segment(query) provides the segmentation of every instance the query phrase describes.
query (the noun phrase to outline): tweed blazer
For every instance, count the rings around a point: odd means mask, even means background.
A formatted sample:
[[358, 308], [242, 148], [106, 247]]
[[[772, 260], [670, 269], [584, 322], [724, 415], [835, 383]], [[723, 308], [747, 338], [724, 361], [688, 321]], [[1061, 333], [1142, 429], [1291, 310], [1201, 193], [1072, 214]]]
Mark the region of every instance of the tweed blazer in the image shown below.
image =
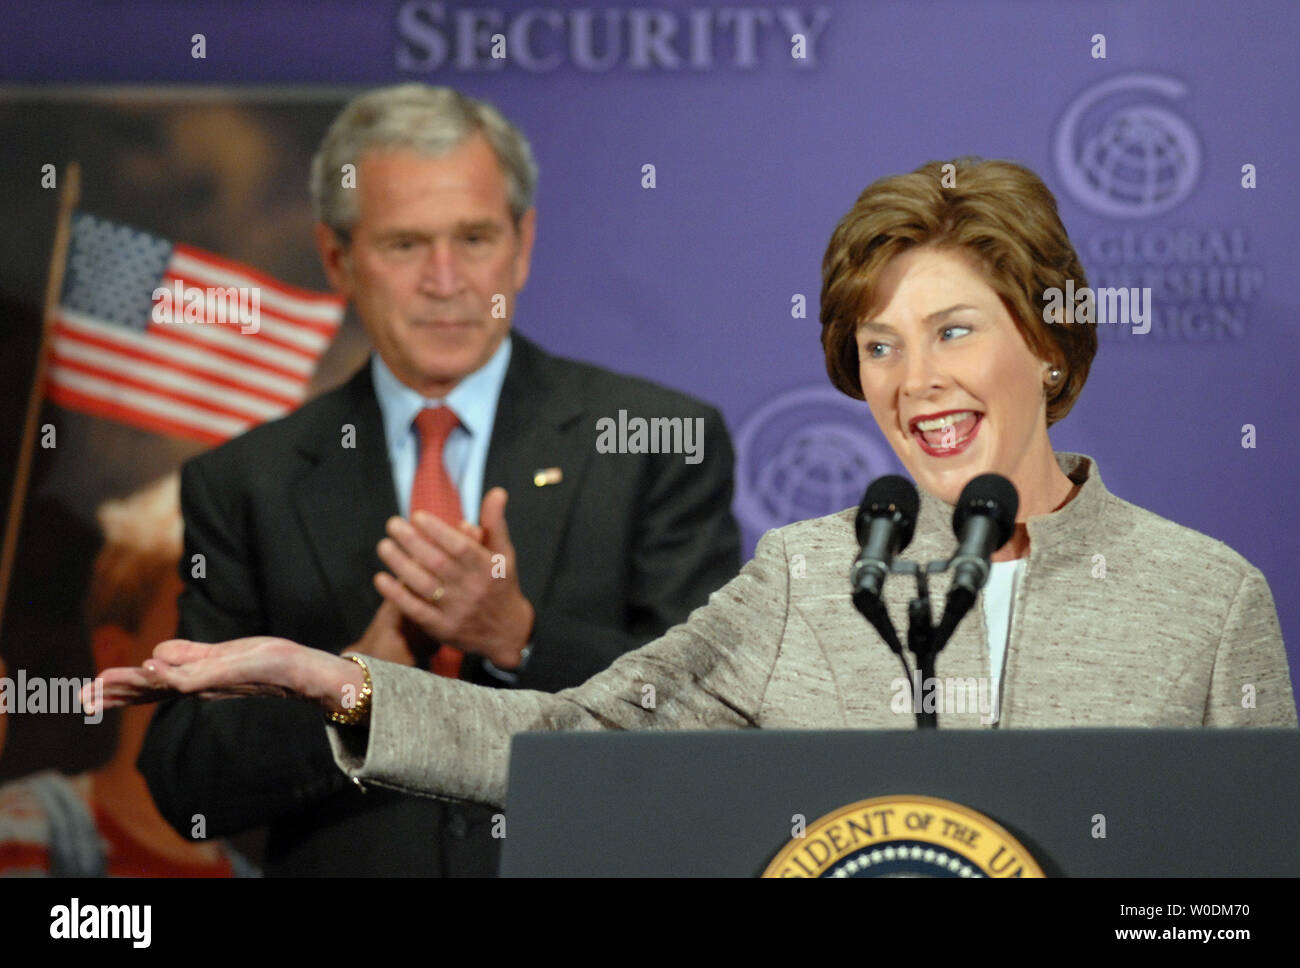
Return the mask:
[[[582, 684], [558, 693], [491, 690], [372, 660], [373, 700], [369, 727], [327, 727], [335, 762], [356, 780], [432, 796], [503, 805], [511, 734], [536, 730], [775, 728], [914, 729], [915, 723], [898, 659], [855, 610], [848, 594], [848, 571], [856, 553], [853, 509], [769, 531], [760, 541], [753, 560], [684, 622]], [[1270, 588], [1261, 572], [1224, 544], [1111, 495], [1091, 457], [1058, 452], [1058, 464], [1081, 488], [1064, 509], [1026, 520], [1031, 550], [1014, 602], [996, 728], [1289, 726], [1298, 724], [1287, 660]], [[937, 659], [939, 679], [989, 681], [989, 654], [982, 602], [977, 602]], [[952, 506], [923, 493], [914, 540], [901, 558], [923, 562], [953, 554]], [[912, 578], [893, 575], [884, 592], [895, 628], [905, 637]], [[995, 728], [972, 701], [939, 708], [940, 728]], [[937, 614], [951, 579], [947, 573], [931, 576], [931, 594]]]

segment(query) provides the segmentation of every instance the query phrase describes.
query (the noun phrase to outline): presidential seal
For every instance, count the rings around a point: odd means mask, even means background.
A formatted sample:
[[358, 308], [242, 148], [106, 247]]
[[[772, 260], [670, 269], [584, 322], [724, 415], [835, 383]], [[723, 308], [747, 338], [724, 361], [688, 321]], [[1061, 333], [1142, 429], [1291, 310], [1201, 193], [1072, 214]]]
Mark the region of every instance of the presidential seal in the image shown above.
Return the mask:
[[887, 796], [860, 801], [841, 808], [817, 820], [778, 853], [761, 876], [766, 878], [867, 877], [1045, 877], [1033, 854], [993, 820], [963, 805], [927, 796]]

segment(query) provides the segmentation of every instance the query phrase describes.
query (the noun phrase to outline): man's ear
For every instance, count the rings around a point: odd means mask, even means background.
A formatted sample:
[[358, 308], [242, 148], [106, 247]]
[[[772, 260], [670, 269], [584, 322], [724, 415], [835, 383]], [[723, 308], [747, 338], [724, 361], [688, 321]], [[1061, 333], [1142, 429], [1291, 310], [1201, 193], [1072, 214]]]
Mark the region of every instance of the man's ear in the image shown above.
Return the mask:
[[515, 261], [515, 288], [516, 292], [523, 289], [529, 274], [536, 229], [536, 213], [535, 208], [530, 208], [520, 218], [517, 229], [520, 238], [518, 254]]
[[327, 280], [335, 292], [349, 299], [352, 297], [352, 278], [350, 258], [347, 248], [334, 230], [324, 223], [318, 222], [314, 226], [314, 239]]

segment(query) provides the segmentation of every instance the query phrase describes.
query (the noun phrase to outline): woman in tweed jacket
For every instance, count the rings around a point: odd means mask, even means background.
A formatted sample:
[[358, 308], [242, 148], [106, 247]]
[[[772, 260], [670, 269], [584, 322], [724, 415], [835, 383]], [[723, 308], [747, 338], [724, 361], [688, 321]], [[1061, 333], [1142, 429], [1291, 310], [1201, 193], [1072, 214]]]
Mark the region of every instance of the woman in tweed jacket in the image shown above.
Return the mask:
[[[1090, 321], [1051, 295], [1088, 287], [1049, 190], [1033, 172], [1008, 162], [958, 159], [951, 179], [940, 162], [871, 184], [834, 231], [823, 263], [822, 340], [831, 381], [845, 393], [866, 401], [878, 426], [922, 491], [915, 536], [903, 559], [923, 562], [952, 554], [952, 508], [966, 482], [993, 471], [1011, 479], [1021, 499], [1014, 535], [992, 560], [1015, 563], [1017, 576], [993, 629], [984, 608], [974, 608], [939, 657], [946, 681], [995, 685], [992, 705], [959, 701], [941, 711], [941, 727], [971, 728], [1237, 726], [1296, 726], [1297, 718], [1275, 607], [1264, 575], [1228, 546], [1113, 496], [1092, 457], [1052, 451], [1047, 429], [1067, 414], [1083, 387], [1098, 341]], [[701, 729], [725, 727], [914, 728], [910, 703], [901, 703], [897, 660], [850, 603], [846, 573], [856, 551], [853, 509], [768, 532], [743, 570], [685, 622], [578, 687], [557, 694], [485, 689], [386, 661], [382, 646], [356, 662], [265, 636], [212, 646], [176, 641], [160, 644], [149, 667], [105, 674], [107, 703], [154, 700], [160, 690], [205, 695], [290, 695], [316, 702], [349, 724], [327, 726], [337, 763], [358, 781], [490, 804], [504, 803], [509, 737], [519, 731], [575, 729]], [[395, 524], [379, 552], [393, 573], [377, 582], [401, 614], [436, 634], [445, 602], [439, 577], [453, 569], [489, 567], [484, 549], [435, 519]], [[906, 628], [906, 596], [894, 595], [888, 606], [895, 628]], [[949, 575], [931, 580], [932, 598], [943, 599]]]

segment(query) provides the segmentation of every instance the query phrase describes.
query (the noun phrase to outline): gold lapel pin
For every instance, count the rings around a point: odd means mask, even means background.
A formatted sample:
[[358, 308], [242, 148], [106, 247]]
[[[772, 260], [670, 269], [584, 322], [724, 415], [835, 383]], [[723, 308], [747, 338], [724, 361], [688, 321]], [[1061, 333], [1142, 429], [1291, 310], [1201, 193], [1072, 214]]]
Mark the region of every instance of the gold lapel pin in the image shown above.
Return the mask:
[[537, 470], [534, 475], [533, 482], [536, 487], [542, 487], [557, 484], [561, 482], [563, 478], [562, 468], [557, 467], [552, 467]]

